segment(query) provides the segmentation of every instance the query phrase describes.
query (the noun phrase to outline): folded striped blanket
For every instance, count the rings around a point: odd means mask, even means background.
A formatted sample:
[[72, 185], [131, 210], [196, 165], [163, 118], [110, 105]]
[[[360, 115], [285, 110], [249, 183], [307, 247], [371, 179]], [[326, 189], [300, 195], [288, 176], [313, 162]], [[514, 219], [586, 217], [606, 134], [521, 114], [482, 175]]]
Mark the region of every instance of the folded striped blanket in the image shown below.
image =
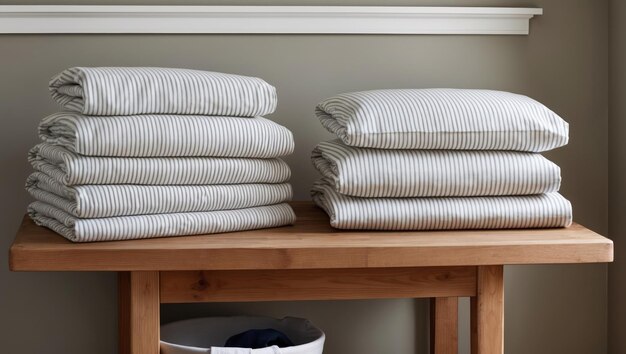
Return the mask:
[[77, 218], [60, 209], [39, 201], [29, 204], [28, 213], [36, 224], [47, 227], [74, 242], [109, 241], [139, 239], [175, 236], [221, 233], [283, 226], [293, 224], [296, 218], [294, 212], [288, 204], [281, 204], [233, 210], [187, 213], [160, 214], [91, 219], [83, 219]]
[[132, 215], [195, 212], [237, 209], [276, 204], [291, 200], [292, 196], [292, 189], [290, 184], [255, 184], [221, 185], [161, 186], [129, 185], [82, 185], [69, 187], [40, 172], [35, 172], [28, 177], [26, 184], [26, 189], [35, 199], [54, 206], [76, 217], [85, 218], [95, 218]]
[[157, 113], [253, 117], [273, 113], [277, 105], [276, 89], [263, 80], [259, 78], [220, 73], [186, 69], [143, 67], [74, 67], [61, 72], [51, 80], [49, 86], [53, 99], [68, 110], [90, 115], [128, 115]]
[[557, 193], [523, 196], [474, 197], [420, 198], [363, 198], [347, 196], [337, 193], [328, 181], [322, 180], [315, 183], [312, 190], [313, 201], [329, 215], [331, 225], [338, 229], [407, 230], [489, 229], [530, 228], [543, 228], [566, 227], [572, 223], [572, 210], [570, 202]]
[[401, 90], [379, 90], [341, 94], [322, 101], [316, 108], [316, 115], [327, 130], [338, 135], [344, 143], [351, 146], [392, 149], [497, 150], [509, 150], [539, 152], [557, 148], [568, 143], [568, 124], [556, 114], [540, 103], [528, 97], [506, 92], [487, 90], [438, 89], [405, 89]]
[[50, 176], [60, 183], [67, 185], [98, 184], [131, 184], [154, 185], [197, 185], [230, 184], [269, 183], [279, 183], [286, 182], [290, 177], [290, 170], [288, 165], [280, 159], [225, 158], [203, 157], [145, 157], [141, 158], [125, 157], [96, 157], [79, 155], [62, 147], [43, 143], [37, 145], [30, 150], [28, 159], [34, 169]]
[[246, 118], [207, 116], [142, 115], [132, 116], [109, 116], [105, 117], [87, 116], [78, 113], [62, 112], [45, 117], [39, 125], [39, 135], [44, 142], [64, 147], [70, 151], [89, 156], [154, 157], [171, 157], [202, 156], [225, 157], [274, 158], [291, 154], [295, 148], [292, 134], [288, 129], [262, 117]]
[[330, 181], [335, 190], [341, 194], [362, 197], [417, 197], [472, 196], [525, 195], [546, 193], [558, 191], [561, 179], [559, 167], [539, 154], [509, 151], [465, 151], [443, 150], [388, 150], [350, 147], [337, 140], [329, 142], [322, 142], [313, 150], [312, 161], [319, 172]]

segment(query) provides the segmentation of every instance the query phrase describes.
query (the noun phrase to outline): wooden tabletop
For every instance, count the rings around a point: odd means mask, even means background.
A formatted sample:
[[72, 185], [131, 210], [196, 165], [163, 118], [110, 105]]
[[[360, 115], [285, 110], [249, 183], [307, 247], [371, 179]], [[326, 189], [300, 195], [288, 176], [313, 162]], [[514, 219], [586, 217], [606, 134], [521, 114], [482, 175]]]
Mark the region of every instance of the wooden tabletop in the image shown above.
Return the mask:
[[331, 228], [326, 214], [309, 202], [293, 202], [298, 220], [295, 226], [221, 234], [124, 241], [88, 243], [72, 243], [50, 230], [36, 225], [25, 216], [10, 251], [10, 269], [16, 271], [100, 271], [272, 269], [380, 268], [397, 267], [449, 266], [520, 264], [584, 263], [609, 262], [613, 261], [613, 245], [612, 241], [578, 224], [562, 229], [400, 232], [364, 231], [344, 231]]

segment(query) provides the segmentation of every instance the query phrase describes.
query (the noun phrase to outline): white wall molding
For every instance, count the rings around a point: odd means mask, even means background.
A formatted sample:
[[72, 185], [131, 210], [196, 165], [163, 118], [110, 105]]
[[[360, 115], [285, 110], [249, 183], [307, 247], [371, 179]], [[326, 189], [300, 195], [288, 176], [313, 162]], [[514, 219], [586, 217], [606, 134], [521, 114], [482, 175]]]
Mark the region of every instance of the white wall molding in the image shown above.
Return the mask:
[[373, 7], [351, 6], [107, 6], [39, 5], [0, 5], [0, 33], [9, 34], [37, 33], [42, 34], [79, 33], [204, 33], [279, 34], [489, 34], [524, 35], [529, 33], [529, 19], [544, 12], [539, 8], [457, 7]]

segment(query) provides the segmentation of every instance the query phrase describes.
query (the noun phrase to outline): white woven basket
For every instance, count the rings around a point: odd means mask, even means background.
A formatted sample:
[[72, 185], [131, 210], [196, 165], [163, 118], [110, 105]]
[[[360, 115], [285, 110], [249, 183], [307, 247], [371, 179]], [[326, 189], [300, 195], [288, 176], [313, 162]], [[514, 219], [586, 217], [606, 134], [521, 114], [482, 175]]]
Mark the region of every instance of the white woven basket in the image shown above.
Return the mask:
[[[223, 354], [322, 354], [325, 338], [325, 334], [306, 319], [288, 317], [281, 319], [276, 319], [265, 317], [237, 316], [235, 317], [213, 317], [192, 319], [174, 322], [161, 326], [161, 354], [195, 354], [200, 353]], [[291, 347], [279, 348], [275, 346], [261, 349], [235, 348], [225, 348], [221, 347], [230, 336], [252, 329], [265, 329], [270, 328], [283, 332], [295, 345]]]

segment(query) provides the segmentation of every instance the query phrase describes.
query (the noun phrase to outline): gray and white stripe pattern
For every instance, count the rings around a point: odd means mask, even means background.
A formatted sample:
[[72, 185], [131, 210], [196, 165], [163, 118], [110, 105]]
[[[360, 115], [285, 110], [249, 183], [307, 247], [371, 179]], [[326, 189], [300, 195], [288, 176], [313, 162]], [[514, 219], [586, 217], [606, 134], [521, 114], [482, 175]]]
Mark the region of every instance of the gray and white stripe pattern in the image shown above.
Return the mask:
[[276, 159], [228, 158], [198, 157], [146, 157], [142, 158], [128, 157], [99, 157], [83, 156], [70, 151], [62, 147], [43, 143], [37, 145], [30, 150], [28, 159], [35, 170], [43, 172], [59, 182], [68, 186], [90, 184], [189, 185], [225, 184], [274, 183], [284, 183], [290, 178], [290, 168], [283, 160]]
[[31, 218], [39, 225], [47, 227], [75, 242], [111, 241], [175, 236], [208, 234], [277, 227], [294, 224], [296, 215], [288, 204], [280, 204], [242, 209], [233, 210], [187, 213], [181, 213], [146, 215], [90, 219], [79, 219], [58, 208], [37, 200], [29, 205], [28, 212]]
[[110, 116], [160, 113], [165, 114], [230, 116], [249, 117], [261, 116], [273, 113], [277, 105], [277, 96], [276, 89], [260, 78], [213, 72], [185, 69], [145, 67], [74, 67], [61, 72], [51, 80], [49, 86], [53, 99], [66, 109], [88, 115]]
[[364, 198], [347, 196], [337, 193], [326, 179], [315, 183], [312, 191], [313, 201], [330, 215], [331, 225], [338, 229], [402, 230], [440, 230], [465, 229], [547, 228], [566, 227], [572, 223], [572, 211], [570, 202], [557, 193], [523, 196], [429, 198]]
[[35, 199], [54, 206], [76, 217], [85, 218], [96, 218], [120, 216], [171, 213], [194, 212], [237, 209], [282, 203], [292, 199], [292, 189], [290, 184], [250, 184], [226, 185], [170, 186], [121, 185], [83, 185], [71, 187], [60, 184], [52, 178], [40, 172], [35, 172], [28, 177], [26, 184], [26, 189]]
[[320, 143], [313, 151], [312, 158], [314, 166], [332, 185], [336, 191], [342, 194], [361, 197], [428, 197], [525, 195], [556, 192], [559, 188], [561, 179], [559, 167], [539, 154], [509, 151], [466, 151], [444, 150], [392, 150], [348, 147], [338, 140]]
[[39, 126], [39, 135], [43, 141], [53, 145], [62, 146], [75, 153], [90, 156], [143, 157], [190, 157], [197, 156], [264, 158], [274, 158], [291, 154], [295, 148], [292, 134], [288, 129], [262, 117], [252, 118], [221, 117], [215, 116], [196, 116], [150, 115], [98, 117], [82, 115], [78, 113], [60, 112], [49, 116], [43, 119]]
[[325, 128], [336, 135], [346, 144], [351, 146], [387, 149], [437, 149], [460, 150], [509, 150], [535, 152], [546, 151], [568, 144], [568, 124], [556, 114], [542, 104], [528, 97], [506, 92], [487, 90], [441, 89], [405, 89], [401, 90], [378, 90], [340, 94], [323, 101], [316, 107], [316, 114]]

